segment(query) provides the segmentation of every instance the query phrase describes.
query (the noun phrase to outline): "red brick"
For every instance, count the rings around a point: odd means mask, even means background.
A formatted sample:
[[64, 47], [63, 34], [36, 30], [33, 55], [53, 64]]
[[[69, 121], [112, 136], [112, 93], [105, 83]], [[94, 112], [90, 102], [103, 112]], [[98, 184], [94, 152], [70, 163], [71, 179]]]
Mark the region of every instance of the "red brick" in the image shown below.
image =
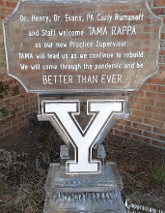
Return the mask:
[[33, 95], [29, 93], [28, 93], [24, 93], [23, 96], [25, 98], [29, 98]]
[[[3, 68], [2, 70], [0, 67], [0, 73], [3, 75], [5, 75], [7, 71], [5, 71], [7, 70]], [[0, 36], [0, 38], [1, 38], [1, 37]]]
[[29, 109], [28, 109], [18, 112], [18, 117], [20, 117], [29, 113]]
[[36, 103], [36, 96], [32, 96], [31, 98], [30, 96], [30, 102], [34, 102], [35, 101]]
[[145, 90], [156, 91], [157, 89], [157, 85], [147, 84], [143, 84], [140, 88], [141, 90]]
[[5, 7], [6, 5], [5, 6], [5, 1], [4, 0], [0, 0], [0, 6]]
[[138, 91], [134, 91], [132, 95], [135, 96], [139, 96], [144, 97], [145, 96], [145, 92], [140, 90]]
[[114, 128], [123, 130], [123, 125], [120, 125], [116, 123], [113, 127]]
[[7, 15], [11, 14], [13, 10], [13, 9], [6, 8], [2, 8], [2, 14]]
[[[0, 81], [3, 81], [4, 80], [6, 76], [2, 74], [0, 76]], [[1, 74], [1, 69], [0, 72]]]
[[0, 15], [0, 20], [1, 20], [5, 19], [5, 15]]
[[[5, 74], [7, 73], [0, 75], [0, 81], [2, 81], [7, 80], [12, 78], [7, 75]], [[7, 72], [7, 70], [4, 71]], [[1, 74], [1, 69], [0, 72]]]
[[[21, 107], [17, 107], [18, 112], [24, 111], [23, 110], [23, 106], [19, 106]], [[18, 117], [18, 114], [17, 115]]]
[[159, 86], [158, 89], [159, 92], [161, 92], [165, 93], [165, 86]]
[[7, 105], [6, 101], [4, 101], [0, 100], [0, 108], [3, 107], [5, 107]]
[[[129, 99], [131, 103], [132, 101], [133, 103], [134, 96], [130, 95]], [[130, 93], [131, 95], [131, 92]]]
[[163, 23], [165, 23], [165, 17], [163, 16], [159, 16], [163, 19]]
[[6, 6], [8, 7], [15, 8], [17, 4], [18, 3], [14, 2], [6, 1]]
[[160, 71], [160, 77], [164, 78], [165, 76], [165, 71]]
[[142, 133], [142, 131], [134, 128], [129, 127], [125, 127], [125, 131], [137, 134], [141, 135]]
[[165, 39], [165, 33], [161, 33], [161, 39]]
[[144, 132], [143, 135], [147, 137], [153, 138], [159, 140], [163, 139], [162, 138], [162, 136], [155, 134], [154, 134], [150, 132]]
[[15, 84], [14, 82], [13, 84], [14, 79], [12, 79], [12, 85], [10, 85], [9, 89], [12, 90], [13, 90], [13, 87], [14, 89], [17, 85], [19, 88], [20, 84], [19, 83]]
[[14, 125], [19, 123], [23, 121], [24, 119], [24, 117], [20, 117], [16, 119], [15, 118], [12, 122], [12, 125]]
[[138, 110], [133, 109], [132, 111], [132, 115], [134, 115], [142, 117], [150, 118], [152, 115], [152, 113], [144, 111]]
[[134, 135], [132, 135], [132, 139], [143, 142], [150, 143], [150, 139], [146, 138], [142, 136]]
[[[17, 106], [23, 106], [26, 102], [27, 101], [29, 100], [28, 99], [24, 99], [22, 100], [18, 102], [17, 101]], [[27, 102], [27, 103], [28, 103], [29, 102]]]
[[148, 131], [151, 131], [151, 126], [140, 124], [142, 123], [134, 123], [133, 121], [133, 126], [134, 128]]
[[158, 134], [165, 135], [165, 129], [162, 129], [154, 127], [153, 129], [153, 133], [154, 132]]
[[141, 103], [148, 105], [154, 105], [154, 100], [145, 98], [137, 97], [135, 97], [135, 102], [140, 103]]
[[10, 128], [4, 131], [4, 134], [7, 135], [11, 134], [12, 132], [17, 130], [17, 125], [13, 126]]
[[12, 103], [21, 101], [23, 99], [19, 96], [11, 96], [10, 101]]
[[130, 134], [119, 130], [114, 129], [114, 134], [123, 136], [129, 138], [130, 138]]
[[165, 115], [159, 114], [154, 113], [153, 115], [153, 119], [161, 121], [165, 121]]
[[161, 101], [157, 101], [156, 104], [156, 106], [165, 107], [165, 102]]
[[13, 79], [13, 84], [17, 84], [19, 82], [15, 79]]
[[110, 132], [110, 134], [113, 134], [113, 129], [111, 129]]
[[165, 1], [163, 0], [155, 0], [155, 2], [154, 6], [157, 7], [165, 6]]
[[26, 120], [18, 124], [18, 128], [21, 128], [27, 125], [28, 125], [28, 120], [27, 122]]
[[7, 100], [11, 98], [12, 96], [13, 98], [12, 94], [13, 93], [9, 91], [7, 95], [4, 96], [3, 100]]
[[164, 71], [165, 69], [165, 65], [161, 64], [158, 65], [158, 70], [160, 70]]
[[4, 124], [0, 124], [0, 129], [1, 131], [9, 128], [10, 127], [10, 123], [6, 123]]
[[16, 118], [12, 115], [10, 116], [9, 116], [6, 118], [5, 119], [6, 122], [9, 122], [15, 119]]
[[[24, 105], [28, 105], [29, 103], [29, 99], [27, 98], [25, 98], [23, 99]], [[19, 102], [18, 101], [18, 103], [19, 103]]]
[[161, 49], [159, 53], [159, 55], [165, 55], [165, 50]]
[[153, 140], [152, 139], [152, 144], [160, 147], [165, 147], [165, 143]]
[[165, 109], [163, 108], [155, 107], [149, 106], [145, 106], [145, 110], [148, 111], [161, 114], [165, 114]]
[[120, 124], [128, 126], [131, 126], [131, 122], [127, 120], [118, 120], [117, 123]]
[[137, 122], [141, 123], [142, 122], [142, 118], [134, 115], [129, 115], [128, 120]]
[[3, 138], [4, 136], [4, 135], [3, 131], [0, 131], [0, 138]]
[[162, 8], [152, 8], [152, 10], [151, 8], [152, 12], [158, 15], [159, 14], [163, 14], [164, 13], [164, 9]]
[[[6, 110], [12, 111], [15, 108], [15, 104], [11, 104], [9, 103], [9, 105], [6, 103], [6, 107], [5, 108]], [[5, 101], [6, 102], [6, 101]]]
[[[7, 85], [11, 85], [12, 83], [12, 79], [7, 79], [2, 81], [4, 85], [6, 84]], [[9, 86], [9, 91], [11, 87], [12, 86]]]
[[129, 107], [132, 108], [143, 110], [144, 109], [144, 105], [142, 104], [135, 103], [131, 103], [130, 102]]
[[152, 6], [152, 2], [149, 0], [147, 2], [150, 8]]
[[30, 103], [25, 105], [24, 104], [24, 109], [26, 109], [31, 107], [35, 104], [34, 103]]
[[161, 122], [156, 120], [145, 118], [144, 119], [144, 124], [148, 124], [152, 126], [161, 127], [161, 129], [164, 125], [164, 122]]
[[37, 109], [37, 107], [35, 106], [33, 107], [30, 108], [31, 113], [32, 111], [36, 111]]
[[165, 94], [162, 94], [154, 92], [147, 92], [146, 95], [147, 98], [158, 99], [160, 99], [165, 100]]
[[153, 84], [163, 84], [163, 79], [161, 78], [149, 78], [147, 82]]

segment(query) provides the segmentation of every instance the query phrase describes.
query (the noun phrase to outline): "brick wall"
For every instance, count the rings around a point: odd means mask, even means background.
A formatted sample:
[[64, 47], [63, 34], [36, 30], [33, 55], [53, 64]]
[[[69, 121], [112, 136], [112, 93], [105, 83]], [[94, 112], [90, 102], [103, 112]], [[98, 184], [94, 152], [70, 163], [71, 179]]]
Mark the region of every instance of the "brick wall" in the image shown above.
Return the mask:
[[[161, 48], [160, 52], [158, 73], [154, 76], [149, 79], [145, 84], [143, 84], [139, 91], [131, 92], [130, 95], [130, 115], [128, 120], [119, 120], [115, 125], [111, 132], [116, 135], [146, 142], [159, 146], [165, 146], [165, 0], [149, 0], [148, 3], [154, 13], [159, 16], [163, 18], [164, 22], [163, 30], [161, 36]], [[9, 94], [0, 103], [0, 107], [6, 106], [9, 111], [9, 115], [6, 119], [6, 123], [4, 125], [0, 125], [0, 137], [1, 139], [7, 135], [12, 133], [27, 124], [26, 116], [32, 111], [36, 109], [35, 100], [35, 95], [30, 94], [26, 93], [22, 87], [16, 80], [12, 79], [6, 75], [6, 67], [2, 33], [1, 24], [0, 25], [0, 80], [6, 83], [10, 84]], [[0, 0], [0, 18], [1, 20], [10, 14], [15, 6], [17, 1], [11, 0], [10, 1], [4, 0]], [[12, 88], [17, 85], [18, 85], [20, 89], [20, 94], [16, 96], [12, 97]], [[12, 115], [12, 110], [15, 108], [19, 109], [15, 116]], [[10, 104], [8, 107], [6, 100], [10, 99]]]
[[141, 86], [140, 90], [130, 93], [130, 108], [129, 112], [130, 114], [128, 120], [119, 120], [115, 125], [112, 131], [115, 135], [123, 136], [128, 138], [146, 142], [154, 145], [159, 146], [165, 147], [165, 0], [149, 0], [148, 3], [152, 11], [157, 15], [163, 18], [164, 25], [162, 30], [161, 39], [161, 47], [159, 59], [158, 73], [154, 76], [150, 78]]
[[[4, 84], [8, 84], [9, 86], [8, 94], [4, 96], [4, 97], [0, 102], [0, 109], [4, 107], [8, 112], [9, 113], [7, 117], [5, 119], [2, 115], [2, 113], [0, 113], [0, 141], [4, 139], [4, 137], [5, 137], [12, 134], [22, 128], [28, 124], [28, 120], [27, 117], [29, 113], [35, 110], [36, 110], [36, 95], [27, 93], [21, 85], [14, 79], [7, 76], [6, 64], [5, 59], [5, 53], [3, 39], [2, 27], [1, 20], [8, 16], [13, 10], [15, 7], [17, 3], [17, 1], [13, 0], [0, 0], [0, 79], [3, 83]], [[13, 92], [12, 90], [18, 86], [20, 94], [13, 96]]]

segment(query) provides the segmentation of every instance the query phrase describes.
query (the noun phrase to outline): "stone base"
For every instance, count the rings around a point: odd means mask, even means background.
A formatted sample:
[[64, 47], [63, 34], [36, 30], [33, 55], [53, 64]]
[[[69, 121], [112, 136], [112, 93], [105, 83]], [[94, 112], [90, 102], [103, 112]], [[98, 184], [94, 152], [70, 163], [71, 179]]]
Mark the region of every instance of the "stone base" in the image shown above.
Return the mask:
[[125, 207], [121, 197], [120, 191], [122, 190], [122, 181], [119, 174], [115, 163], [106, 162], [104, 173], [97, 175], [65, 175], [65, 168], [60, 166], [59, 164], [51, 164], [49, 170], [46, 183], [46, 195], [44, 208], [43, 213], [65, 213], [63, 212], [72, 213], [104, 213], [102, 212], [111, 213], [126, 213]]

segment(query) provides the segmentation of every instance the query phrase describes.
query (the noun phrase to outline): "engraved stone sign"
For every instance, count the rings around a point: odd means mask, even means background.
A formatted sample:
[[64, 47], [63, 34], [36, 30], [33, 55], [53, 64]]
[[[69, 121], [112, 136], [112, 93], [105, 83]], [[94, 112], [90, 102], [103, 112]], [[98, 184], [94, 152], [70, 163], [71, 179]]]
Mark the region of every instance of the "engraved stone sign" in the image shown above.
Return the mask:
[[93, 92], [116, 91], [130, 91], [138, 89], [144, 81], [156, 72], [159, 47], [159, 42], [161, 23], [161, 19], [155, 16], [149, 8], [145, 0], [131, 0], [123, 1], [119, 0], [103, 1], [96, 1], [92, 0], [79, 2], [80, 1], [58, 1], [48, 0], [44, 1], [38, 0], [19, 0], [17, 7], [11, 15], [3, 21], [3, 25], [7, 58], [7, 66], [8, 74], [21, 82], [27, 91], [32, 92], [51, 92], [55, 93], [76, 92]]

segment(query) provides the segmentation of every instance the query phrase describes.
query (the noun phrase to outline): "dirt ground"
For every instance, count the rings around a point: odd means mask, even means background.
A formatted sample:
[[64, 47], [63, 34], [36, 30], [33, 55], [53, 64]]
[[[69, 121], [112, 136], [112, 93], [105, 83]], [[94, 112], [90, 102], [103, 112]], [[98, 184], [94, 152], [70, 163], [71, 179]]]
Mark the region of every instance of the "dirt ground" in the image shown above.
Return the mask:
[[[46, 121], [44, 124], [36, 120], [35, 115], [29, 119], [29, 126], [21, 131], [0, 141], [0, 212], [7, 213], [17, 213], [23, 212], [27, 213], [42, 212], [44, 203], [45, 193], [44, 186], [49, 165], [52, 162], [59, 162], [59, 152], [60, 146], [63, 142], [53, 128]], [[154, 195], [158, 197], [165, 195], [165, 185], [151, 182], [148, 176], [149, 168], [155, 165], [164, 165], [165, 155], [165, 150], [160, 148], [154, 147], [142, 142], [130, 140], [113, 136], [108, 134], [103, 143], [106, 151], [106, 160], [116, 162], [120, 174], [122, 178], [124, 187], [122, 192], [123, 200], [128, 195], [138, 192], [144, 194]]]

